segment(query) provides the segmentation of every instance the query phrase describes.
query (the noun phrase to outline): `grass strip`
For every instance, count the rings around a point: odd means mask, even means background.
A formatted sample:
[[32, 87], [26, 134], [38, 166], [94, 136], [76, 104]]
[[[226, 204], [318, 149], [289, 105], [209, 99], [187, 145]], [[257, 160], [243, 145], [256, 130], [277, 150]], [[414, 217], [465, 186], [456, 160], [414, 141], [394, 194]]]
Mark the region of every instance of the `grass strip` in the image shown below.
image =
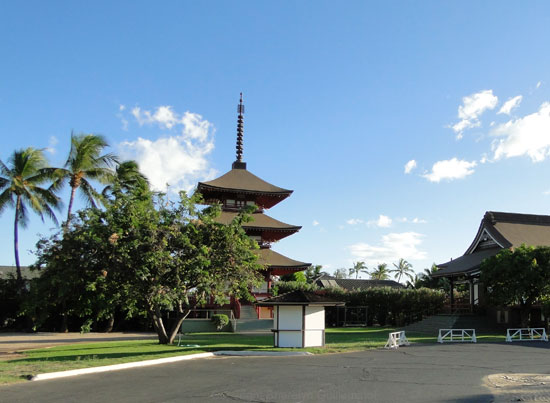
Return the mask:
[[[116, 364], [182, 355], [223, 350], [284, 351], [307, 351], [316, 354], [351, 352], [383, 347], [387, 341], [388, 333], [396, 330], [388, 327], [378, 328], [335, 328], [326, 330], [326, 346], [319, 348], [293, 349], [274, 349], [273, 344], [273, 336], [266, 334], [255, 335], [232, 333], [195, 333], [183, 335], [182, 344], [199, 345], [199, 347], [180, 347], [173, 345], [160, 345], [156, 340], [140, 340], [108, 342], [99, 342], [87, 344], [75, 344], [24, 351], [22, 357], [6, 361], [0, 361], [0, 384], [21, 382], [36, 374]], [[436, 343], [437, 337], [411, 333], [406, 333], [410, 342], [425, 343]], [[477, 342], [504, 342], [504, 335], [480, 335]]]

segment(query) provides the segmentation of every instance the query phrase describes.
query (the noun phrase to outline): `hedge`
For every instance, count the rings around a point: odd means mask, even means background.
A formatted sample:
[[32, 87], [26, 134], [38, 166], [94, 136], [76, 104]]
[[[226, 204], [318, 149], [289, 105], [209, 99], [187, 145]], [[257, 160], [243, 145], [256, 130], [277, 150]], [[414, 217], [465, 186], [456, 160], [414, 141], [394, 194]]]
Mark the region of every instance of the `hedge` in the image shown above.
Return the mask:
[[446, 296], [443, 291], [425, 288], [413, 289], [382, 287], [371, 288], [364, 290], [356, 290], [350, 291], [340, 288], [329, 288], [321, 289], [315, 285], [292, 282], [278, 282], [273, 289], [274, 293], [280, 294], [296, 290], [315, 291], [331, 298], [345, 302], [346, 307], [368, 306], [367, 323], [371, 325], [375, 324], [382, 325], [402, 326], [421, 319], [425, 316], [441, 312]]

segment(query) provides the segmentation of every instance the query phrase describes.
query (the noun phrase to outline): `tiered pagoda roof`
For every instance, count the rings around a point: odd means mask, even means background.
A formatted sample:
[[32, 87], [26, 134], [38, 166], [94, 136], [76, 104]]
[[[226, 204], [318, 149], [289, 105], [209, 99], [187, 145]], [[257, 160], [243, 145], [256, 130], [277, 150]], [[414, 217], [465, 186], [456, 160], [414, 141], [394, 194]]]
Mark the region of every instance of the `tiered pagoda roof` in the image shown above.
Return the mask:
[[258, 237], [262, 240], [259, 243], [261, 248], [255, 252], [259, 257], [259, 262], [266, 265], [269, 272], [275, 275], [281, 275], [304, 270], [312, 264], [290, 259], [270, 249], [270, 243], [276, 241], [293, 234], [300, 230], [300, 226], [291, 225], [277, 220], [264, 214], [262, 210], [270, 208], [291, 195], [293, 191], [273, 185], [253, 174], [246, 169], [246, 163], [242, 161], [244, 128], [243, 120], [244, 108], [241, 95], [240, 103], [238, 107], [237, 146], [237, 154], [231, 170], [219, 177], [210, 181], [198, 183], [197, 192], [201, 193], [206, 204], [222, 203], [222, 212], [217, 221], [228, 224], [245, 205], [255, 204], [259, 209], [251, 215], [252, 221], [242, 224], [248, 236]]
[[272, 207], [292, 194], [293, 190], [284, 189], [271, 184], [253, 174], [246, 169], [246, 164], [244, 163], [244, 168], [234, 168], [225, 174], [211, 181], [205, 182], [199, 182], [197, 190], [203, 195], [205, 202], [222, 200], [230, 194], [238, 194], [247, 196], [252, 198], [258, 207], [267, 209]]
[[[251, 215], [252, 221], [243, 223], [242, 227], [250, 234], [255, 234], [259, 235], [268, 242], [274, 242], [284, 238], [297, 232], [301, 229], [301, 226], [294, 226], [277, 220], [261, 212], [257, 211]], [[229, 224], [238, 214], [238, 212], [226, 211], [222, 211], [221, 215], [217, 219], [218, 222], [225, 224]]]

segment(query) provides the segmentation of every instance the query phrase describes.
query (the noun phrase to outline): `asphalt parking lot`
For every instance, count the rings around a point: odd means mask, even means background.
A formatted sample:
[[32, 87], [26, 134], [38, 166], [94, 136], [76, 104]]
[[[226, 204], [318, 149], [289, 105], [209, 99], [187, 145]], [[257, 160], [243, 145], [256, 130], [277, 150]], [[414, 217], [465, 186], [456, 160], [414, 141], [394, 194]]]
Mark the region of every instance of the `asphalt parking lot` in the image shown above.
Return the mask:
[[241, 357], [213, 358], [55, 380], [24, 383], [0, 388], [0, 401], [5, 402], [103, 402], [107, 401], [126, 402], [200, 402], [204, 401], [277, 402], [322, 402], [345, 401], [380, 402], [462, 402], [550, 401], [550, 351], [548, 343], [534, 342], [518, 344], [418, 344], [393, 350], [373, 350], [354, 353], [293, 357]]

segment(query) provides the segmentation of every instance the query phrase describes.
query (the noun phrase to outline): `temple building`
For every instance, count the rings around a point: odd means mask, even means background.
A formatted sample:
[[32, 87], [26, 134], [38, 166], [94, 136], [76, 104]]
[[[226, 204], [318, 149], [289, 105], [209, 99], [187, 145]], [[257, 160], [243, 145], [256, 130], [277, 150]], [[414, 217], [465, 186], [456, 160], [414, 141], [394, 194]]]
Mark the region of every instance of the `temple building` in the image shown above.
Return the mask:
[[[530, 246], [550, 246], [550, 216], [487, 211], [482, 219], [474, 239], [464, 254], [460, 257], [438, 265], [439, 270], [431, 276], [448, 278], [451, 284], [450, 303], [450, 310], [457, 313], [474, 311], [476, 307], [485, 305], [483, 285], [479, 281], [481, 264], [484, 259], [496, 255], [500, 250], [516, 248], [524, 244]], [[455, 301], [453, 290], [457, 284], [466, 284], [469, 296], [466, 301]]]
[[[258, 208], [252, 215], [252, 221], [244, 224], [243, 227], [248, 236], [257, 241], [260, 248], [254, 252], [258, 254], [260, 263], [267, 267], [264, 275], [265, 281], [262, 287], [254, 288], [252, 292], [257, 301], [270, 297], [273, 277], [288, 274], [307, 269], [311, 264], [291, 259], [271, 249], [272, 244], [299, 231], [301, 226], [291, 225], [275, 219], [267, 215], [265, 211], [282, 201], [291, 195], [293, 191], [270, 184], [247, 170], [247, 164], [243, 161], [244, 107], [241, 94], [240, 102], [238, 106], [238, 113], [236, 159], [233, 163], [231, 170], [214, 180], [198, 183], [197, 192], [201, 193], [206, 204], [220, 203], [222, 207], [222, 212], [218, 220], [223, 223], [229, 223], [244, 206], [254, 205]], [[257, 307], [256, 312], [258, 318], [263, 319], [272, 318], [272, 307]], [[240, 316], [241, 306], [239, 301], [234, 301], [235, 305], [236, 318]]]

